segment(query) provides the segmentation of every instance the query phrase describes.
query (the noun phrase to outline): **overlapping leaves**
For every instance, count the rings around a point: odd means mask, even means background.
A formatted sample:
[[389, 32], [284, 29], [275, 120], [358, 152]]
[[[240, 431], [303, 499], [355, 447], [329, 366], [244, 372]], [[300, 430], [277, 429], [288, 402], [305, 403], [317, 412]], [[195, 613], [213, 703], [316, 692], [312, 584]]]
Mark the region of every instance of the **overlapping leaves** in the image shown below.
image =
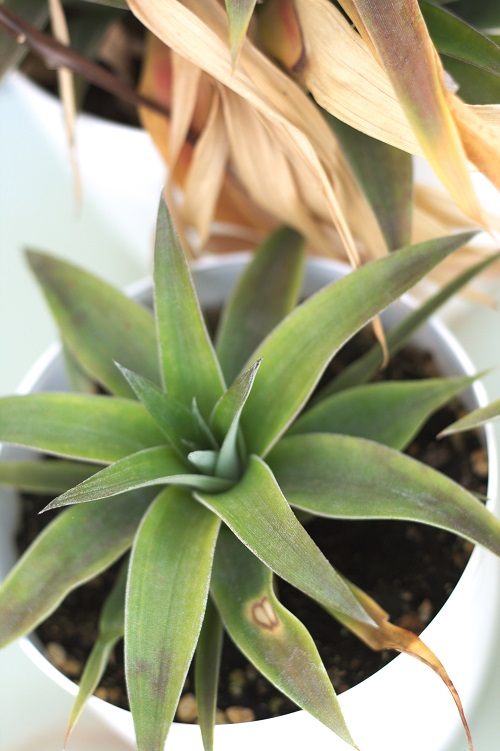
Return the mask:
[[[31, 471], [25, 485], [32, 486], [39, 475], [43, 485], [61, 493], [49, 507], [71, 504], [36, 542], [0, 589], [0, 632], [4, 643], [34, 627], [68, 591], [133, 547], [125, 587], [117, 590], [102, 620], [102, 633], [86, 672], [71, 724], [100, 673], [104, 659], [121, 633], [123, 615], [128, 690], [140, 750], [162, 750], [195, 647], [201, 634], [197, 674], [202, 732], [207, 751], [212, 748], [217, 660], [207, 658], [207, 645], [219, 644], [220, 622], [208, 602], [209, 588], [224, 625], [245, 654], [292, 699], [352, 744], [334, 693], [307, 631], [278, 602], [272, 588], [273, 572], [281, 575], [378, 648], [393, 647], [424, 658], [445, 677], [419, 640], [381, 620], [365, 595], [345, 581], [318, 549], [288, 504], [322, 515], [410, 517], [454, 531], [499, 552], [500, 528], [493, 518], [467, 491], [382, 444], [401, 447], [436, 406], [468, 383], [468, 379], [405, 386], [405, 393], [392, 395], [391, 436], [375, 419], [368, 441], [345, 423], [340, 428], [333, 404], [356, 399], [356, 390], [323, 399], [283, 435], [306, 404], [331, 357], [355, 332], [468, 238], [456, 236], [406, 248], [333, 283], [296, 308], [303, 254], [300, 238], [292, 230], [281, 230], [264, 245], [243, 276], [222, 317], [221, 333], [214, 348], [210, 340], [188, 267], [165, 206], [161, 204], [155, 254], [155, 312], [157, 337], [152, 334], [153, 319], [136, 305], [83, 272], [40, 254], [29, 257], [58, 321], [65, 342], [84, 377], [98, 381], [117, 395], [48, 394], [6, 398], [0, 402], [0, 437], [72, 460], [67, 470]], [[247, 317], [255, 321], [254, 333], [234, 347], [228, 346]], [[289, 267], [278, 284], [266, 285], [268, 273], [273, 279], [288, 244]], [[19, 477], [23, 465], [5, 465], [4, 480]], [[338, 468], [349, 460], [354, 465], [351, 484]], [[332, 435], [339, 429], [355, 435]], [[93, 347], [99, 337], [107, 346]], [[73, 459], [84, 459], [83, 470]], [[341, 488], [340, 498], [329, 488]], [[406, 408], [411, 397], [411, 420]], [[397, 494], [402, 486], [412, 493]], [[394, 488], [394, 472], [401, 480]]]

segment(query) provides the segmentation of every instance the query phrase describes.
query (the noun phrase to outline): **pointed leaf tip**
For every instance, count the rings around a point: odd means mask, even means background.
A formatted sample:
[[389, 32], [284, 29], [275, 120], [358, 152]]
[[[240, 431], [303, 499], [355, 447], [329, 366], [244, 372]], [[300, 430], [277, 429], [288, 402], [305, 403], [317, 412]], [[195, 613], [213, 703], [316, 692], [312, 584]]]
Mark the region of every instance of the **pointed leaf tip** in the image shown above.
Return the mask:
[[235, 67], [242, 47], [244, 42], [253, 13], [256, 4], [256, 0], [225, 0], [227, 14], [229, 25], [229, 38], [233, 70]]

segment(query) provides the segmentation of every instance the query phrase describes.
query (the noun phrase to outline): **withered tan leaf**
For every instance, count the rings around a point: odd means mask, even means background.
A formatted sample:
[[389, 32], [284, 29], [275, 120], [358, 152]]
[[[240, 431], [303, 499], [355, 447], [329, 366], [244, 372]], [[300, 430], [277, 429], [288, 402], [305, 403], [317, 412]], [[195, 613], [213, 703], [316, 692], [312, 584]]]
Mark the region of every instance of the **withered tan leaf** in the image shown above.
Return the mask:
[[364, 23], [362, 34], [368, 36], [375, 49], [379, 60], [393, 87], [399, 102], [424, 152], [440, 180], [464, 211], [480, 223], [484, 221], [470, 177], [464, 148], [450, 105], [454, 98], [446, 89], [443, 67], [428, 32], [417, 0], [394, 0], [390, 4], [383, 0], [349, 0], [347, 7], [354, 6]]
[[221, 109], [220, 97], [216, 94], [212, 100], [212, 106], [204, 129], [194, 147], [184, 187], [184, 200], [179, 212], [182, 221], [196, 230], [198, 235], [197, 243], [198, 247], [203, 247], [207, 240], [214, 215], [226, 168], [229, 152]]
[[[185, 58], [171, 51], [171, 62], [172, 90], [170, 104], [171, 111], [169, 147], [169, 163], [171, 170], [175, 169], [175, 165], [179, 156], [184, 143], [187, 138], [197, 101], [201, 74], [201, 69]], [[151, 67], [154, 67], [154, 50], [164, 51], [164, 47], [155, 39], [151, 48]]]
[[131, 10], [168, 46], [198, 66], [233, 92], [247, 101], [255, 111], [267, 119], [275, 134], [276, 148], [283, 147], [288, 154], [295, 153], [295, 159], [300, 161], [300, 166], [312, 171], [324, 194], [334, 223], [337, 227], [352, 258], [356, 258], [356, 247], [335, 195], [330, 176], [335, 173], [337, 144], [322, 116], [300, 87], [270, 61], [249, 41], [244, 46], [233, 73], [231, 57], [227, 45], [227, 21], [224, 11], [215, 0], [187, 0], [183, 3], [172, 0], [130, 0]]
[[[76, 151], [76, 122], [77, 114], [75, 92], [74, 75], [68, 68], [60, 67], [57, 71], [57, 75], [61, 100], [63, 108], [71, 164], [72, 168], [76, 203], [79, 204], [81, 199], [81, 180]], [[65, 14], [61, 0], [49, 0], [49, 8], [52, 30], [55, 38], [65, 46], [70, 46], [70, 37]]]
[[474, 751], [471, 733], [460, 697], [444, 666], [430, 648], [415, 634], [388, 621], [388, 614], [371, 597], [354, 585], [347, 582], [352, 592], [372, 618], [376, 626], [351, 620], [345, 622], [347, 627], [374, 650], [378, 651], [389, 649], [410, 655], [429, 667], [439, 676], [448, 689], [456, 705], [465, 731], [470, 751]]

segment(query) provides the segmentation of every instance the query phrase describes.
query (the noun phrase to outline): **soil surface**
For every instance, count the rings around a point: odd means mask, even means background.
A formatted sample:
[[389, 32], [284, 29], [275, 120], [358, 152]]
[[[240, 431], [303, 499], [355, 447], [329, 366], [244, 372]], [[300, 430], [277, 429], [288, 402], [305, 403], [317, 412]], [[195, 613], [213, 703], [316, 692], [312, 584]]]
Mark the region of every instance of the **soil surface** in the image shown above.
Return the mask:
[[[339, 521], [322, 519], [308, 524], [307, 530], [336, 568], [377, 600], [397, 624], [419, 633], [441, 608], [458, 581], [472, 550], [472, 545], [449, 533], [413, 523], [377, 521]], [[394, 657], [394, 653], [372, 652], [310, 600], [285, 582], [276, 581], [280, 599], [310, 630], [336, 690], [342, 692], [375, 672]], [[37, 631], [50, 659], [71, 678], [77, 681], [96, 635], [96, 626], [101, 605], [116, 572], [116, 566], [69, 596], [57, 611]], [[478, 495], [485, 495], [487, 470], [485, 453], [476, 434], [465, 434], [437, 441], [435, 435], [463, 412], [457, 401], [436, 413], [409, 448], [409, 453], [453, 478]], [[261, 676], [226, 638], [224, 643], [218, 702], [218, 722], [231, 722], [265, 718], [293, 711], [297, 707]], [[426, 354], [407, 348], [395, 358], [381, 378], [430, 377], [436, 375], [432, 360]], [[122, 645], [118, 645], [98, 692], [101, 697], [122, 707], [128, 707], [124, 678]], [[18, 540], [22, 550], [50, 519], [50, 514], [36, 515], [48, 500], [25, 495], [23, 527]], [[177, 720], [194, 721], [196, 716], [191, 672], [179, 707]], [[357, 339], [341, 358], [352, 358], [352, 350], [364, 345]]]

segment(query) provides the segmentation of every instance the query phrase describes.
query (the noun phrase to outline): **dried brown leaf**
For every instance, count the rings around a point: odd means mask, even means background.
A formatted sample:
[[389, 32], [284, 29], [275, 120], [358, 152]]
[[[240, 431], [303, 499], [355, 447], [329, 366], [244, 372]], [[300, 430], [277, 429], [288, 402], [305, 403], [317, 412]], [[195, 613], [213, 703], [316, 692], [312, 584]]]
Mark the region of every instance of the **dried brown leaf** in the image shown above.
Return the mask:
[[435, 654], [424, 643], [417, 635], [393, 624], [388, 621], [388, 614], [370, 597], [366, 593], [349, 583], [349, 586], [357, 598], [375, 622], [375, 627], [365, 623], [350, 621], [345, 625], [374, 650], [379, 651], [389, 649], [410, 655], [429, 667], [439, 676], [448, 689], [457, 707], [466, 735], [470, 751], [474, 751], [471, 733], [459, 695], [446, 670]]
[[206, 125], [194, 148], [184, 188], [184, 199], [180, 212], [181, 221], [194, 228], [198, 234], [198, 247], [203, 247], [206, 242], [214, 216], [219, 194], [223, 183], [229, 152], [221, 109], [220, 99], [217, 95], [212, 98], [212, 108], [209, 114]]

